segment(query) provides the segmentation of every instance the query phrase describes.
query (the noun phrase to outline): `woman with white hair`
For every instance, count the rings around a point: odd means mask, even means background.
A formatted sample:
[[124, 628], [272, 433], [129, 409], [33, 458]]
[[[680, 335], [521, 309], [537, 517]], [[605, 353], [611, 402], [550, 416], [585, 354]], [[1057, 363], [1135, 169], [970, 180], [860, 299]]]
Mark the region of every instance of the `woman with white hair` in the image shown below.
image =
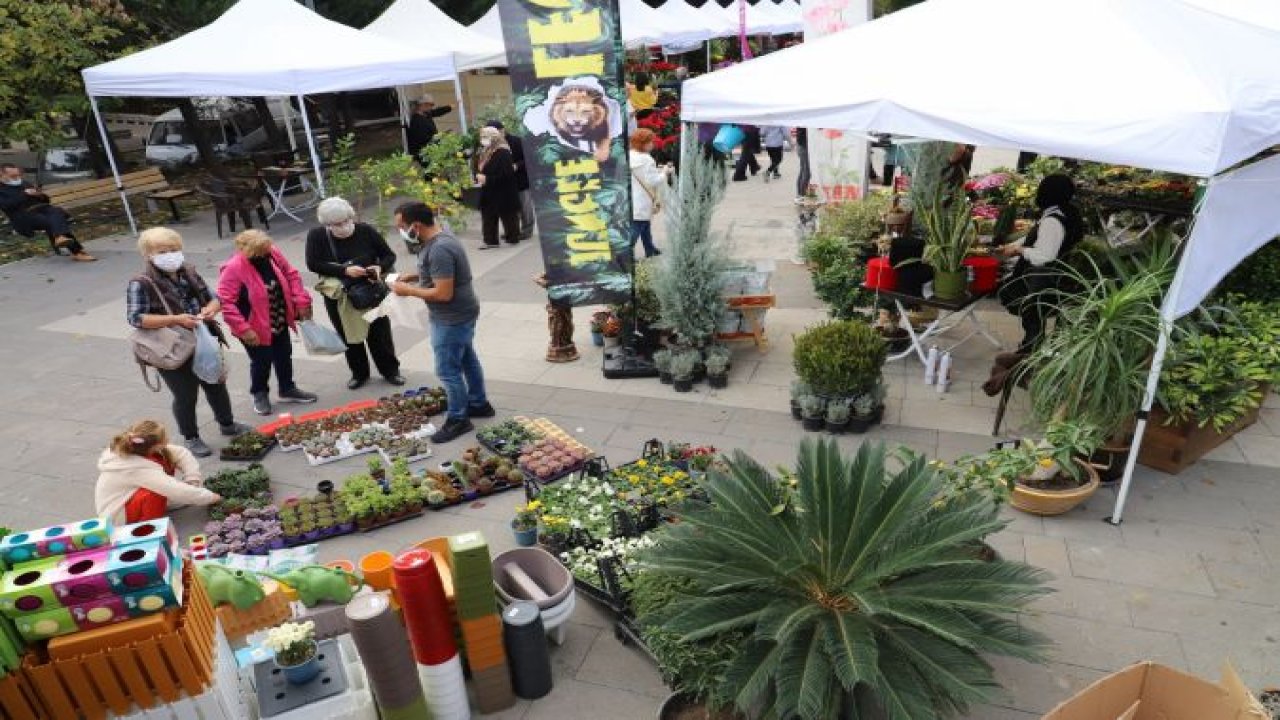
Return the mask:
[[315, 403], [318, 397], [297, 387], [293, 377], [291, 328], [296, 330], [296, 322], [312, 318], [312, 301], [297, 271], [264, 231], [249, 229], [237, 235], [234, 242], [237, 251], [221, 268], [217, 291], [227, 323], [232, 332], [243, 344], [250, 359], [250, 391], [255, 412], [263, 416], [272, 414], [268, 383], [273, 366], [276, 374], [278, 396], [282, 403]]
[[363, 319], [363, 311], [354, 307], [347, 297], [347, 287], [356, 282], [378, 282], [395, 268], [395, 255], [379, 232], [370, 225], [356, 221], [355, 209], [343, 198], [331, 197], [321, 202], [317, 210], [317, 219], [322, 225], [309, 231], [306, 241], [306, 262], [308, 269], [320, 276], [322, 281], [315, 287], [324, 298], [327, 312], [336, 330], [348, 345], [345, 356], [352, 375], [346, 386], [354, 391], [364, 385], [370, 377], [369, 355], [379, 372], [389, 384], [400, 386], [406, 382], [400, 372], [389, 319], [383, 316], [370, 323]]
[[[202, 322], [225, 345], [220, 328], [214, 319], [221, 310], [221, 304], [192, 265], [184, 260], [182, 237], [173, 229], [158, 227], [144, 230], [138, 238], [138, 249], [145, 262], [144, 270], [127, 285], [127, 322], [136, 329], [179, 327], [192, 331]], [[160, 377], [173, 395], [172, 411], [188, 450], [198, 457], [211, 456], [211, 450], [200, 438], [196, 413], [198, 398], [202, 389], [224, 436], [234, 436], [252, 429], [235, 421], [228, 392], [224, 383], [207, 383], [195, 376], [192, 357], [175, 370], [157, 369]]]
[[481, 152], [477, 164], [477, 181], [481, 187], [479, 207], [482, 219], [483, 250], [498, 247], [498, 225], [501, 220], [507, 244], [518, 244], [520, 237], [520, 203], [515, 164], [511, 150], [505, 139], [503, 131], [497, 128], [487, 126], [480, 129]]

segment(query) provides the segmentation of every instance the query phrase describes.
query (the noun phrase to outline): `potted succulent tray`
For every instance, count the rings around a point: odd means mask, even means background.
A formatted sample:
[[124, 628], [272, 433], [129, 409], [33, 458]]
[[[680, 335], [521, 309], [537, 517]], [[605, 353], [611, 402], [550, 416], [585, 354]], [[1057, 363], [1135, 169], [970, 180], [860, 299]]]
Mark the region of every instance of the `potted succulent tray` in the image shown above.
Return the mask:
[[386, 465], [390, 467], [396, 460], [402, 460], [409, 464], [430, 458], [433, 454], [432, 443], [425, 437], [402, 437], [392, 441], [386, 445], [378, 447], [378, 451]]
[[317, 466], [340, 461], [359, 455], [375, 451], [371, 448], [357, 452], [354, 447], [346, 438], [330, 433], [323, 433], [304, 442], [302, 450], [310, 466]]
[[477, 440], [487, 449], [495, 454], [511, 459], [515, 459], [519, 457], [524, 446], [541, 438], [527, 423], [514, 419], [510, 419], [481, 429], [476, 434]]
[[240, 461], [251, 462], [260, 460], [266, 456], [277, 443], [276, 438], [271, 435], [264, 434], [256, 430], [250, 430], [232, 438], [220, 451], [219, 459], [223, 461]]
[[500, 456], [484, 456], [480, 447], [473, 447], [464, 450], [460, 459], [441, 467], [441, 470], [459, 482], [462, 493], [461, 501], [469, 501], [524, 485], [524, 474], [514, 461]]
[[427, 507], [437, 511], [464, 502], [466, 485], [451, 472], [431, 470], [427, 470], [424, 479], [425, 499]]

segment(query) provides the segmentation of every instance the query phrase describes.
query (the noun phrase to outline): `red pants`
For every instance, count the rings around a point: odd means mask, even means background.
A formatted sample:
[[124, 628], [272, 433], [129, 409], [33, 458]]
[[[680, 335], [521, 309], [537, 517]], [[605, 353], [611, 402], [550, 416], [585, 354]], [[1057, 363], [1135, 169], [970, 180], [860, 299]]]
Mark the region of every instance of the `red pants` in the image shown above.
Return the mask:
[[125, 504], [126, 522], [130, 524], [163, 518], [167, 512], [167, 497], [145, 489], [137, 489]]

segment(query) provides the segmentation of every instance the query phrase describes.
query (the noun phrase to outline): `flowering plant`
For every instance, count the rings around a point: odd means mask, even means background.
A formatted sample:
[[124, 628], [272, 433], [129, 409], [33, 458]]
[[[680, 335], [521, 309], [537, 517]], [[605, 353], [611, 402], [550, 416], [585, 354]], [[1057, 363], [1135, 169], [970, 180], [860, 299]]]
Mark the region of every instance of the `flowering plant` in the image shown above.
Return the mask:
[[599, 561], [603, 559], [613, 560], [619, 566], [626, 567], [632, 563], [635, 556], [640, 550], [653, 546], [655, 542], [653, 536], [645, 535], [640, 537], [628, 538], [605, 539], [593, 548], [576, 547], [560, 554], [560, 559], [570, 570], [576, 578], [594, 584], [599, 584]]
[[316, 646], [314, 640], [315, 625], [312, 620], [302, 623], [287, 622], [269, 630], [264, 644], [274, 652], [277, 663], [283, 667], [293, 667], [305, 663], [316, 654]]
[[940, 461], [932, 462], [946, 482], [943, 499], [972, 492], [985, 492], [997, 505], [1007, 501], [1016, 482], [1032, 487], [1051, 486], [1065, 478], [1078, 485], [1084, 480], [1085, 468], [1075, 459], [1089, 457], [1098, 446], [1102, 438], [1098, 428], [1089, 424], [1066, 421], [1056, 421], [1049, 424], [1041, 441], [1023, 439], [1012, 446], [999, 448], [974, 456], [964, 456], [949, 465]]
[[540, 511], [542, 507], [542, 501], [534, 499], [530, 501], [526, 504], [517, 508], [514, 519], [513, 526], [516, 530], [525, 531], [535, 529], [538, 525]]

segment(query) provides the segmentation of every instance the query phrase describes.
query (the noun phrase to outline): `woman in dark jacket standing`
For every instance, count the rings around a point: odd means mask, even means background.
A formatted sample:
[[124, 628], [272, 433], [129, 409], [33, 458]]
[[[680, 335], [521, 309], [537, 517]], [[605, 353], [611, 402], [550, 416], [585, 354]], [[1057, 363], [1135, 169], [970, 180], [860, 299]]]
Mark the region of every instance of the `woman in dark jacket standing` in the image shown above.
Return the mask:
[[370, 354], [379, 373], [392, 385], [402, 385], [406, 382], [400, 372], [389, 319], [381, 316], [370, 324], [362, 319], [363, 311], [355, 309], [346, 298], [345, 284], [375, 276], [375, 272], [383, 278], [394, 269], [395, 256], [379, 232], [370, 225], [356, 222], [354, 208], [342, 198], [332, 197], [321, 202], [317, 210], [317, 217], [322, 226], [309, 231], [306, 241], [306, 262], [308, 269], [322, 277], [317, 289], [324, 298], [326, 310], [335, 329], [348, 345], [345, 355], [352, 376], [346, 385], [352, 390], [360, 388], [370, 377]]
[[498, 247], [498, 222], [502, 222], [506, 243], [517, 244], [520, 238], [520, 199], [513, 156], [501, 130], [487, 126], [480, 129], [481, 154], [477, 163], [477, 182], [481, 185], [480, 210], [482, 217], [482, 231], [484, 243], [480, 249]]
[[[214, 319], [221, 310], [220, 302], [192, 266], [184, 261], [182, 237], [175, 231], [162, 227], [145, 230], [138, 238], [138, 249], [146, 264], [145, 269], [127, 285], [127, 322], [136, 329], [153, 329], [177, 326], [192, 330], [202, 321], [222, 341], [221, 331]], [[197, 457], [208, 457], [212, 452], [200, 437], [196, 413], [199, 392], [203, 391], [224, 436], [237, 435], [252, 429], [235, 421], [228, 392], [224, 383], [206, 383], [197, 377], [193, 369], [193, 358], [174, 370], [157, 370], [173, 396], [172, 410], [188, 450]]]

